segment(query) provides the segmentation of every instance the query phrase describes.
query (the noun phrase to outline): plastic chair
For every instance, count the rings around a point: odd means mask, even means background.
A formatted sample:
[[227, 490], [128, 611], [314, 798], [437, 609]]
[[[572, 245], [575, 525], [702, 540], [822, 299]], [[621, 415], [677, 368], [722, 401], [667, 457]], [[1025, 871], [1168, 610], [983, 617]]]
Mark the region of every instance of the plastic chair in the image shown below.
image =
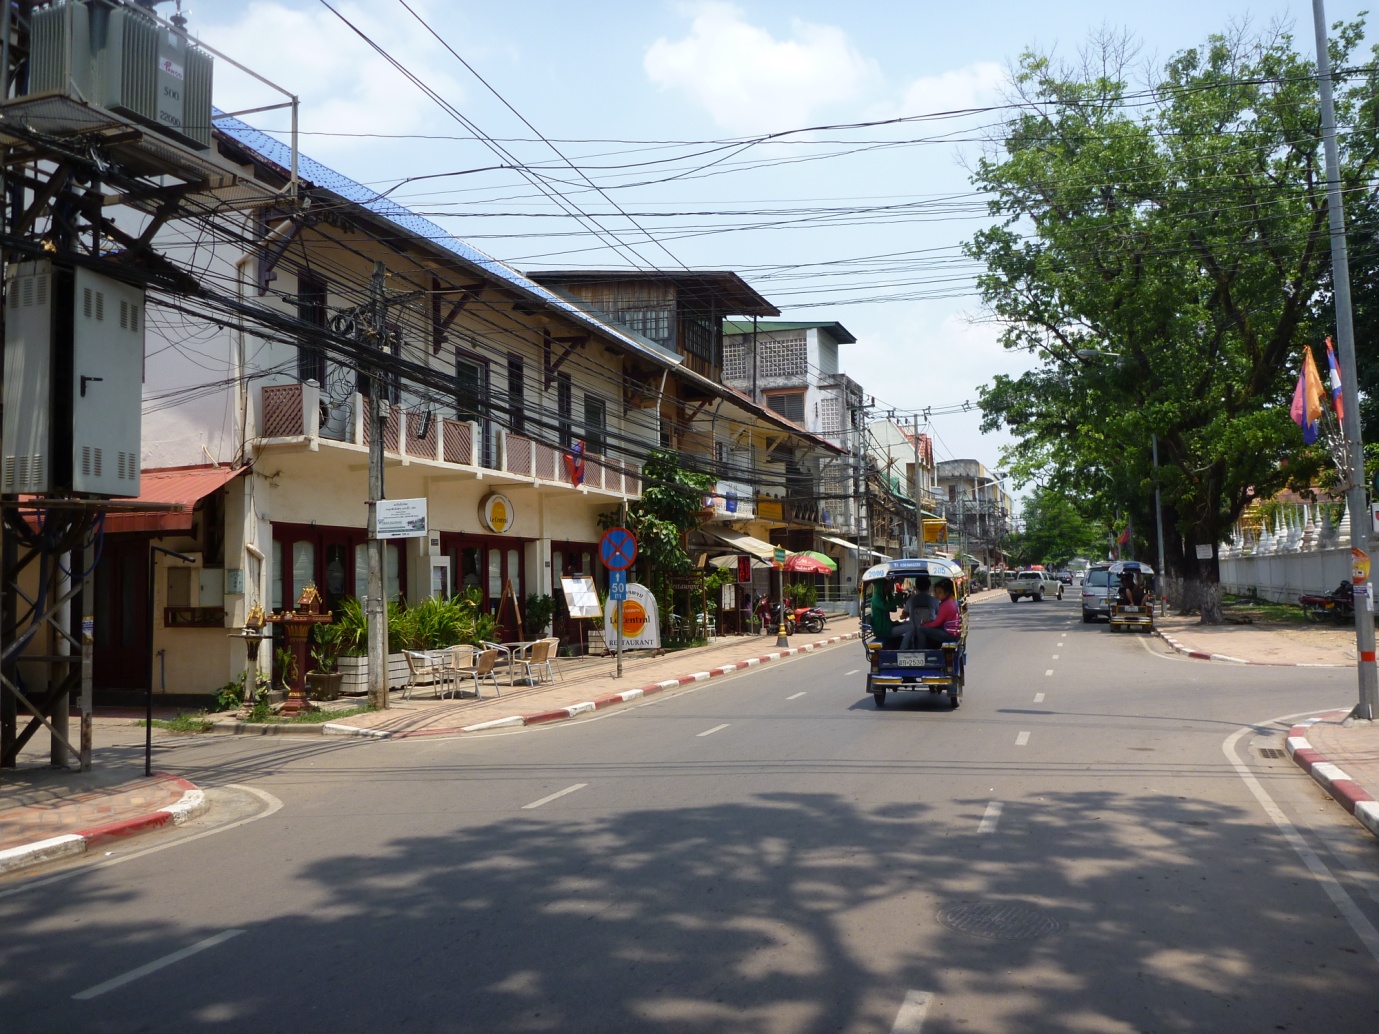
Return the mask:
[[487, 648], [478, 653], [473, 664], [454, 668], [457, 680], [461, 678], [471, 678], [474, 683], [474, 690], [476, 698], [481, 698], [480, 681], [487, 678], [494, 686], [498, 696], [501, 696], [501, 686], [494, 673], [494, 669], [498, 656], [498, 650]]

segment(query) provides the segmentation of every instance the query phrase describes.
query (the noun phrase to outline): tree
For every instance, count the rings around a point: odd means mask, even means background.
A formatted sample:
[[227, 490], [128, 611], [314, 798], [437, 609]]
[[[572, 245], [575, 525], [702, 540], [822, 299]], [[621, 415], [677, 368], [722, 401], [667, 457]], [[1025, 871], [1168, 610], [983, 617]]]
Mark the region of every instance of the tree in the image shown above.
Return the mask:
[[[1032, 352], [1042, 364], [1021, 377], [998, 376], [982, 395], [985, 428], [1007, 424], [1018, 440], [1007, 459], [1018, 474], [1088, 502], [1088, 513], [1110, 527], [1129, 513], [1138, 529], [1152, 527], [1152, 436], [1158, 435], [1169, 566], [1181, 584], [1179, 606], [1200, 608], [1203, 622], [1220, 622], [1218, 562], [1197, 559], [1195, 546], [1219, 544], [1253, 496], [1270, 496], [1291, 479], [1306, 479], [1324, 460], [1319, 450], [1305, 450], [1287, 409], [1303, 346], [1326, 336], [1317, 303], [1329, 259], [1315, 68], [1283, 30], [1254, 35], [1242, 28], [1176, 55], [1148, 88], [1131, 93], [1126, 81], [1134, 50], [1124, 37], [1097, 38], [1073, 68], [1027, 51], [1011, 82], [1018, 111], [1003, 127], [998, 148], [978, 163], [973, 181], [991, 194], [990, 212], [1001, 221], [969, 242], [968, 253], [986, 264], [978, 286], [1008, 349]], [[1369, 182], [1376, 168], [1375, 75], [1372, 67], [1352, 71], [1338, 86], [1338, 118], [1346, 121], [1343, 183], [1354, 190]], [[1332, 45], [1332, 65], [1343, 70], [1363, 30], [1358, 22], [1342, 26]]]
[[1061, 567], [1077, 555], [1104, 555], [1108, 539], [1107, 530], [1082, 514], [1072, 500], [1061, 492], [1041, 487], [1026, 502], [1023, 508], [1023, 529], [1016, 539], [1014, 552], [1021, 566], [1039, 562], [1052, 569]]

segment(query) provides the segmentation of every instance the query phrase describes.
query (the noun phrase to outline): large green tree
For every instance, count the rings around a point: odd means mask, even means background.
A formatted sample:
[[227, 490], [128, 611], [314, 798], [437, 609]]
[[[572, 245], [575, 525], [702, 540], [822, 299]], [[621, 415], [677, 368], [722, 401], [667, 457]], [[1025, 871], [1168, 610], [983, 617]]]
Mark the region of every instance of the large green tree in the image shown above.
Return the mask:
[[1040, 487], [1026, 500], [1022, 509], [1022, 528], [1008, 544], [1007, 551], [1021, 567], [1038, 562], [1054, 569], [1061, 567], [1076, 556], [1099, 556], [1105, 554], [1109, 540], [1107, 530], [1081, 512], [1076, 503], [1062, 492]]
[[[1074, 67], [1033, 52], [1022, 56], [1011, 84], [1018, 109], [974, 175], [999, 223], [975, 236], [967, 250], [987, 267], [978, 282], [987, 309], [1002, 326], [1004, 346], [1036, 355], [1039, 366], [1020, 377], [998, 376], [982, 394], [985, 427], [1008, 426], [1018, 439], [1008, 458], [1016, 472], [1087, 502], [1088, 512], [1109, 526], [1130, 518], [1138, 531], [1151, 528], [1155, 477], [1163, 491], [1168, 562], [1182, 607], [1200, 609], [1204, 622], [1220, 621], [1217, 560], [1197, 560], [1196, 546], [1221, 543], [1249, 500], [1314, 472], [1322, 457], [1304, 450], [1287, 410], [1303, 344], [1318, 344], [1326, 333], [1316, 305], [1330, 263], [1316, 70], [1285, 31], [1254, 34], [1241, 29], [1176, 55], [1150, 85], [1131, 89], [1129, 70], [1136, 56], [1124, 37], [1097, 38]], [[1372, 66], [1339, 76], [1337, 112], [1344, 125], [1344, 183], [1354, 190], [1369, 182], [1376, 170], [1375, 78]], [[1340, 25], [1330, 53], [1335, 69], [1348, 69], [1362, 26]], [[1155, 472], [1149, 454], [1157, 436], [1161, 467]]]

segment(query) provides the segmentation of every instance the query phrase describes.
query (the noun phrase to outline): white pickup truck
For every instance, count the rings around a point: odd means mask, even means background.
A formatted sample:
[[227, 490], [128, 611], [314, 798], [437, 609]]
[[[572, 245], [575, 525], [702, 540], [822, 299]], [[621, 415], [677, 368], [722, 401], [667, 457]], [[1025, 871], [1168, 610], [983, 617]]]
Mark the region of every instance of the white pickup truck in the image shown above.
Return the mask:
[[1041, 601], [1046, 594], [1061, 600], [1063, 593], [1063, 585], [1051, 572], [1040, 570], [1023, 570], [1007, 581], [1006, 586], [1012, 602], [1016, 602], [1021, 598], [1027, 596], [1036, 601]]

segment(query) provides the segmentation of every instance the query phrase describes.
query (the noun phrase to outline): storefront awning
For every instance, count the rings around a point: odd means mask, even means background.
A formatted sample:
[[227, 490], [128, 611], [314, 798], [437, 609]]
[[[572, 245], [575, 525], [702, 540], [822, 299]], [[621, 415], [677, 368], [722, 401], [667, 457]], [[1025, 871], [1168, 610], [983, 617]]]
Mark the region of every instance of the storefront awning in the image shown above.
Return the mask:
[[893, 559], [892, 557], [874, 550], [867, 549], [863, 551], [877, 560], [884, 562]]
[[772, 561], [776, 547], [769, 543], [746, 534], [729, 529], [711, 528], [706, 527], [701, 529], [702, 533], [723, 543], [740, 553], [746, 553], [767, 561]]
[[860, 548], [858, 544], [836, 537], [822, 534], [818, 536], [821, 540], [837, 545], [841, 546], [856, 553]]
[[[112, 508], [105, 517], [104, 528], [105, 533], [190, 531], [193, 526], [193, 508], [198, 501], [220, 488], [233, 478], [248, 471], [248, 467], [205, 466], [201, 467], [175, 468], [142, 471], [140, 480], [141, 492], [137, 499], [115, 501], [119, 509]], [[146, 509], [140, 509], [140, 504], [157, 504]]]

